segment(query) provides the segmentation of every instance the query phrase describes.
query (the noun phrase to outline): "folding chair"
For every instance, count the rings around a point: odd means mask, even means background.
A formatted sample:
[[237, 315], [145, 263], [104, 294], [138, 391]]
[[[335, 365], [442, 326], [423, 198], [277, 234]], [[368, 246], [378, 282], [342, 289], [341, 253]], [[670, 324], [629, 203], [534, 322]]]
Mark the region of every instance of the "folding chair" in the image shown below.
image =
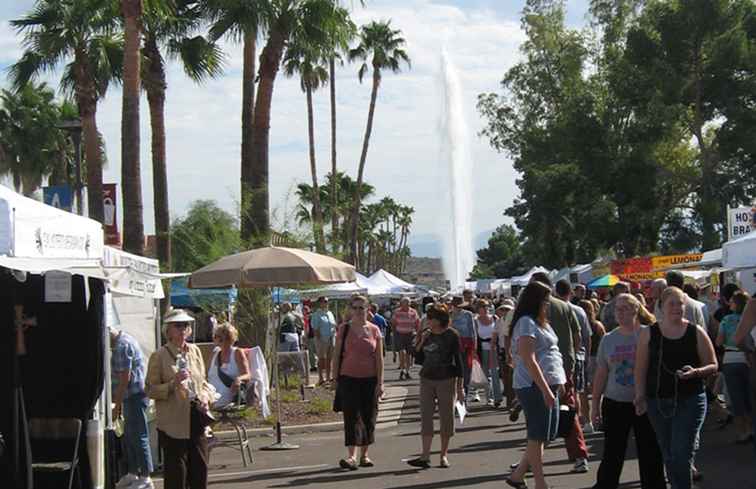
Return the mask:
[[[79, 487], [81, 487], [81, 475], [79, 469], [79, 450], [82, 428], [82, 420], [75, 418], [31, 418], [29, 422], [30, 438], [34, 447], [34, 441], [41, 441], [45, 443], [45, 448], [50, 449], [50, 452], [56, 452], [52, 455], [46, 455], [44, 450], [34, 450], [32, 457], [32, 472], [47, 473], [69, 473], [68, 489], [73, 487], [74, 474], [76, 473]], [[62, 448], [66, 440], [73, 442], [73, 450], [70, 462], [66, 459], [60, 460], [61, 453], [72, 453]], [[42, 455], [37, 456], [38, 452], [43, 452]]]

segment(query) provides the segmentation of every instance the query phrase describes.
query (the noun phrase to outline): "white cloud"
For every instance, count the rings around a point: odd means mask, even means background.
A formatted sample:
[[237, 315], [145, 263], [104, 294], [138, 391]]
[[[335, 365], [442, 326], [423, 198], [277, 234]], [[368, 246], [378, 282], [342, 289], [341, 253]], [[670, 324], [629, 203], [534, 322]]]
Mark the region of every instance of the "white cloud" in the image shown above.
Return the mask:
[[[439, 108], [441, 104], [439, 82], [441, 49], [445, 46], [461, 73], [475, 171], [472, 195], [474, 212], [473, 233], [493, 228], [504, 220], [501, 214], [516, 194], [515, 177], [509, 161], [476, 135], [483, 125], [475, 106], [479, 93], [496, 90], [505, 70], [515, 62], [523, 36], [517, 18], [505, 17], [488, 8], [465, 8], [420, 0], [370, 2], [366, 8], [355, 7], [354, 17], [358, 24], [371, 20], [392, 19], [392, 25], [403, 32], [413, 67], [398, 74], [385, 74], [380, 92], [366, 170], [366, 179], [376, 187], [378, 196], [389, 195], [416, 208], [414, 232], [420, 234], [441, 233], [448, 217], [439, 212], [446, 198], [446, 190], [438, 187], [448, 169], [440, 157]], [[241, 47], [227, 44], [229, 56], [226, 76], [199, 86], [188, 80], [176, 64], [170, 65], [167, 105], [167, 143], [171, 215], [181, 215], [193, 199], [216, 199], [229, 210], [235, 210], [239, 196], [240, 113], [241, 95]], [[271, 120], [271, 208], [279, 207], [295, 182], [309, 181], [305, 101], [297, 80], [286, 79], [281, 72], [276, 82]], [[370, 83], [358, 84], [355, 65], [347, 65], [338, 71], [338, 114], [339, 166], [355, 176], [361, 147], [370, 94]], [[120, 91], [116, 86], [97, 110], [100, 128], [105, 137], [110, 164], [105, 173], [106, 181], [120, 181]], [[324, 90], [315, 94], [318, 171], [322, 177], [330, 168], [328, 91]], [[142, 102], [142, 170], [146, 228], [152, 230], [152, 193], [148, 112], [145, 98]], [[0, 52], [16, 49], [7, 59], [18, 56], [18, 44], [4, 22], [0, 28]]]

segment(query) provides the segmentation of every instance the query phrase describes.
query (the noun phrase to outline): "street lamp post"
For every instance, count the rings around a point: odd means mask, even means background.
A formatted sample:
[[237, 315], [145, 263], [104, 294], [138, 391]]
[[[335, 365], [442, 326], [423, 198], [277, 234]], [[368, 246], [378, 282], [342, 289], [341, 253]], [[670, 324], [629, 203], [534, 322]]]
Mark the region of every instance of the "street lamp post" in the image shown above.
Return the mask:
[[83, 215], [83, 205], [82, 188], [83, 190], [81, 171], [81, 148], [82, 126], [81, 120], [78, 118], [63, 121], [56, 126], [58, 128], [68, 132], [74, 144], [75, 153], [76, 179], [75, 189], [77, 205], [77, 212], [79, 215]]

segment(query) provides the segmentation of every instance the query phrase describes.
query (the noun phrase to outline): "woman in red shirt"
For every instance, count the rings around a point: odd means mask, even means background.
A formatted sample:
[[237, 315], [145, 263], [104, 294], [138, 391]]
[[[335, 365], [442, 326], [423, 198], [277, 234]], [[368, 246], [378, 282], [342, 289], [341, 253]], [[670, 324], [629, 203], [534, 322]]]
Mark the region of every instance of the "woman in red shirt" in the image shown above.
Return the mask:
[[[374, 324], [367, 321], [368, 303], [366, 297], [354, 296], [351, 301], [351, 320], [341, 326], [337, 334], [335, 351], [341, 353], [334, 356], [333, 372], [337, 372], [337, 386], [340, 390], [344, 423], [345, 445], [348, 451], [348, 458], [340, 460], [339, 465], [344, 469], [355, 470], [359, 467], [372, 467], [374, 464], [368, 456], [368, 446], [375, 442], [374, 434], [378, 408], [378, 402], [384, 391], [383, 378], [384, 369], [381, 336], [380, 329]], [[359, 464], [356, 458], [357, 447], [360, 447]]]

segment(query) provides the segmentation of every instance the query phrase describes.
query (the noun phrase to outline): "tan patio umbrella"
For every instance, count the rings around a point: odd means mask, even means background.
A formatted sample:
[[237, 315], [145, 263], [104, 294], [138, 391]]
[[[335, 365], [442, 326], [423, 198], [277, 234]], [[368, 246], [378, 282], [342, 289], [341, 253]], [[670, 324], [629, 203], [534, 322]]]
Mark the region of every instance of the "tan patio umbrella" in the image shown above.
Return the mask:
[[[218, 288], [235, 286], [239, 288], [258, 288], [350, 282], [355, 280], [355, 268], [351, 265], [331, 257], [299, 249], [272, 246], [247, 251], [224, 257], [192, 273], [189, 280], [189, 288]], [[276, 402], [277, 418], [275, 443], [262, 449], [275, 450], [287, 450], [299, 447], [282, 441], [280, 401], [280, 380], [278, 364], [278, 354], [274, 366], [274, 376], [276, 380]]]
[[189, 280], [189, 288], [213, 288], [235, 286], [241, 288], [269, 287], [350, 282], [355, 280], [355, 268], [351, 265], [331, 257], [299, 249], [280, 247], [265, 247], [227, 256], [192, 273]]

